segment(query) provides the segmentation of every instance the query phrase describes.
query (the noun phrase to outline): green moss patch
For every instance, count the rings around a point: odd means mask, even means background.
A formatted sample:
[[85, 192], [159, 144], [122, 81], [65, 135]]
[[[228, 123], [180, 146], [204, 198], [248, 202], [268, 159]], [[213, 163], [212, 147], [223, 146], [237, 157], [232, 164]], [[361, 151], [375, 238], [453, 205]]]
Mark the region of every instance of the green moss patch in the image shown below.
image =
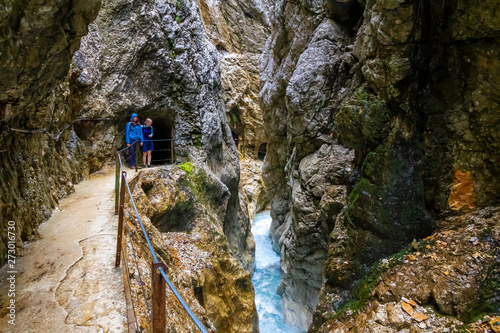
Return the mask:
[[188, 176], [192, 176], [194, 172], [195, 168], [195, 166], [190, 162], [186, 162], [180, 165], [179, 164], [179, 168], [183, 170]]
[[220, 191], [215, 184], [208, 181], [206, 171], [190, 162], [187, 162], [178, 166], [185, 172], [187, 177], [180, 180], [181, 186], [185, 188], [189, 188], [196, 197], [198, 201], [202, 204], [215, 206], [217, 202], [217, 196]]

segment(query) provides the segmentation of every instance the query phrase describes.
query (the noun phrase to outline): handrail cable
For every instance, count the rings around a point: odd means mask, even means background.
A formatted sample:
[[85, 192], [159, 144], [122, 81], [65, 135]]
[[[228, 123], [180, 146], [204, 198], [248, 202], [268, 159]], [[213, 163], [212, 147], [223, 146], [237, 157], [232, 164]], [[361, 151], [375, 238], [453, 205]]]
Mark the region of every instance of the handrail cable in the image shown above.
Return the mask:
[[[158, 142], [166, 142], [179, 140], [183, 140], [191, 138], [188, 136], [184, 136], [186, 137], [182, 137], [170, 139], [157, 139], [149, 140], [147, 141]], [[128, 149], [133, 145], [136, 144], [136, 143], [138, 140], [131, 144], [130, 145], [130, 146], [126, 146], [126, 147], [122, 149], [117, 151], [117, 153], [120, 153]]]

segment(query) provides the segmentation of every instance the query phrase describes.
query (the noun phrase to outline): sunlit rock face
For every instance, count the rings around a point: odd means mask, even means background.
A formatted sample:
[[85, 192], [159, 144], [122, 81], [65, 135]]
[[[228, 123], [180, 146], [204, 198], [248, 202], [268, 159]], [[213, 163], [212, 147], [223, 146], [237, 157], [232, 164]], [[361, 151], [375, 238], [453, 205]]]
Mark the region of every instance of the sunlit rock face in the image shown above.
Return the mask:
[[253, 221], [255, 214], [263, 211], [269, 208], [269, 202], [267, 196], [267, 191], [262, 176], [262, 161], [247, 157], [246, 157], [240, 160], [240, 199], [247, 203], [246, 204], [248, 208], [249, 218]]
[[[100, 0], [69, 2], [55, 0], [39, 2], [31, 2], [8, 0], [0, 4], [1, 30], [0, 45], [0, 228], [6, 231], [7, 221], [16, 221], [16, 244], [20, 252], [24, 241], [31, 239], [37, 234], [37, 226], [50, 215], [58, 200], [73, 191], [73, 184], [81, 180], [87, 173], [85, 148], [71, 126], [78, 116], [78, 101], [71, 96], [70, 92], [74, 82], [68, 74], [73, 53], [79, 48], [81, 37], [87, 33], [87, 27], [97, 16], [100, 6]], [[5, 262], [7, 231], [0, 233], [0, 266]], [[8, 131], [9, 127], [34, 131], [26, 133]]]
[[500, 188], [498, 164], [499, 91], [494, 78], [499, 76], [498, 9], [494, 1], [459, 1], [449, 4], [415, 1], [277, 1], [270, 5], [271, 34], [261, 60], [261, 79], [263, 86], [260, 96], [268, 142], [267, 154], [264, 166], [264, 178], [271, 202], [273, 222], [271, 231], [276, 251], [281, 252], [282, 280], [280, 288], [288, 321], [306, 330], [312, 322], [318, 300], [324, 305], [315, 315], [315, 329], [319, 329], [323, 320], [357, 296], [352, 293], [353, 282], [366, 275], [371, 264], [408, 246], [414, 238], [425, 238], [436, 229], [436, 220], [445, 214], [461, 214], [496, 203]]
[[[227, 187], [214, 175], [193, 163], [183, 163], [180, 167], [170, 166], [144, 171], [132, 181], [133, 192], [140, 215], [157, 254], [168, 267], [168, 276], [199, 319], [211, 332], [258, 332], [258, 318], [254, 302], [254, 290], [250, 275], [235, 258], [226, 238], [223, 221], [228, 209], [228, 205], [231, 195]], [[151, 325], [147, 305], [143, 300], [151, 296], [151, 255], [135, 216], [132, 206], [127, 207], [128, 214], [127, 235], [129, 270], [134, 303], [141, 331], [149, 331]], [[197, 329], [175, 298], [174, 294], [167, 292], [167, 331], [197, 332]]]
[[269, 27], [269, 16], [267, 0], [253, 0], [249, 1], [237, 0], [222, 1], [206, 0], [198, 0], [202, 20], [207, 34], [212, 42], [218, 49], [221, 57], [221, 64], [223, 95], [228, 121], [239, 149], [243, 154], [247, 153], [256, 158], [260, 146], [266, 142], [266, 135], [264, 131], [262, 112], [257, 98], [260, 90], [259, 73], [259, 60], [270, 32]]

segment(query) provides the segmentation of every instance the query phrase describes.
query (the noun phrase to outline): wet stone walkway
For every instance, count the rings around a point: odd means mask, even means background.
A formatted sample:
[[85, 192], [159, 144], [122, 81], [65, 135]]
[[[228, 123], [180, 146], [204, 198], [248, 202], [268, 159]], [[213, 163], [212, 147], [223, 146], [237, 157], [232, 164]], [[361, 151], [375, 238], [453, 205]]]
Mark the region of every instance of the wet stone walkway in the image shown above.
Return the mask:
[[123, 280], [121, 268], [114, 268], [116, 246], [117, 218], [114, 214], [114, 172], [109, 170], [95, 174], [85, 181], [75, 186], [75, 193], [62, 200], [51, 218], [39, 227], [40, 239], [30, 244], [26, 255], [16, 260], [16, 308], [15, 327], [8, 323], [9, 285], [6, 265], [0, 271], [0, 332], [52, 332], [127, 332], [126, 307], [123, 289]]

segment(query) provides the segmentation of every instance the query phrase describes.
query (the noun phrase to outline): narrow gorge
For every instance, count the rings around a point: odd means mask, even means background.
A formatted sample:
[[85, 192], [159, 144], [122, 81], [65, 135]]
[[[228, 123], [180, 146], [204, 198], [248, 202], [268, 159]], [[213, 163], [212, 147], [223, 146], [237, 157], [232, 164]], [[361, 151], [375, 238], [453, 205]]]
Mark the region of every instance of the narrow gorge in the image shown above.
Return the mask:
[[[207, 332], [408, 332], [500, 332], [500, 2], [494, 0], [49, 0], [0, 0], [0, 265], [0, 332], [158, 332], [152, 317], [155, 295], [153, 261], [160, 262], [173, 287], [166, 287], [164, 332], [199, 332], [201, 324]], [[154, 130], [153, 167], [135, 169], [124, 135], [132, 114], [138, 114], [142, 124], [152, 118]], [[124, 233], [120, 268], [111, 255], [117, 242], [118, 219], [115, 215], [115, 172], [126, 171], [116, 188], [123, 188], [123, 205]]]

